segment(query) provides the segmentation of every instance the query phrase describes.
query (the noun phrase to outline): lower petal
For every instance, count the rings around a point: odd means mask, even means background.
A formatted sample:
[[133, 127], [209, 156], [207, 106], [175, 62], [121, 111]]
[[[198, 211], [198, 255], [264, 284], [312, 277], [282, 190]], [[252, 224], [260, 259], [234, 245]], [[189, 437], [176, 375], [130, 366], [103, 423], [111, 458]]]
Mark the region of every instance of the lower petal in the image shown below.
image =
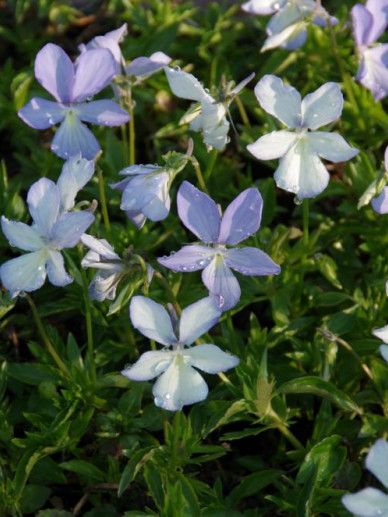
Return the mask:
[[130, 117], [128, 113], [121, 108], [117, 103], [111, 100], [99, 100], [77, 105], [77, 114], [82, 121], [98, 125], [109, 126], [119, 126], [128, 122]]
[[91, 131], [72, 113], [68, 113], [66, 117], [58, 129], [54, 137], [51, 147], [52, 151], [63, 159], [67, 159], [79, 154], [84, 158], [92, 161], [100, 150], [98, 142]]
[[30, 292], [38, 289], [44, 284], [46, 277], [46, 270], [45, 265], [47, 257], [47, 254], [45, 250], [40, 250], [38, 251], [32, 252], [10, 260], [4, 263], [0, 269], [0, 276], [3, 286], [11, 293], [12, 297], [22, 291]]
[[388, 501], [388, 496], [381, 491], [374, 488], [366, 488], [354, 494], [348, 494], [342, 497], [342, 502], [348, 511], [352, 512], [355, 515], [365, 517], [375, 517], [379, 515], [383, 516], [387, 515]]
[[278, 274], [280, 273], [280, 266], [273, 261], [269, 256], [258, 248], [250, 247], [245, 247], [241, 248], [228, 249], [225, 255], [225, 261], [228, 266], [242, 274], [250, 276], [264, 276]]
[[205, 285], [214, 299], [217, 306], [220, 310], [225, 311], [235, 306], [240, 299], [241, 291], [238, 281], [221, 256], [216, 256], [202, 272], [202, 279]]
[[375, 211], [376, 212], [380, 214], [384, 214], [388, 213], [388, 187], [384, 187], [380, 194], [376, 197], [372, 199], [371, 203], [372, 207]]
[[263, 136], [253, 143], [247, 146], [247, 150], [258, 159], [263, 160], [270, 160], [282, 157], [290, 148], [295, 143], [297, 136], [294, 132], [283, 130], [279, 131], [274, 131]]
[[40, 98], [33, 98], [31, 101], [18, 111], [19, 116], [26, 124], [35, 129], [44, 130], [62, 121], [65, 116], [66, 111], [64, 107], [55, 102], [50, 101]]
[[57, 251], [50, 251], [48, 260], [46, 265], [48, 278], [51, 283], [56, 286], [62, 287], [72, 283], [73, 279], [66, 271], [64, 265], [64, 260], [62, 255]]
[[214, 250], [208, 247], [199, 245], [188, 245], [183, 247], [178, 251], [166, 257], [162, 257], [158, 258], [158, 262], [164, 266], [176, 272], [190, 272], [200, 270], [207, 266], [214, 254]]
[[333, 133], [321, 131], [311, 132], [308, 135], [309, 140], [312, 150], [322, 158], [331, 161], [335, 163], [342, 162], [349, 160], [358, 154], [359, 150], [350, 146], [341, 135], [337, 133]]
[[194, 346], [184, 350], [184, 356], [188, 357], [191, 365], [207, 373], [213, 374], [226, 371], [233, 368], [239, 364], [239, 360], [237, 357], [223, 351], [218, 347], [212, 344], [201, 344], [203, 345]]
[[5, 216], [1, 216], [1, 227], [4, 234], [11, 246], [14, 246], [22, 250], [29, 251], [36, 251], [44, 247], [44, 242], [40, 236], [33, 227], [29, 226], [24, 223], [15, 221], [8, 220]]
[[80, 240], [83, 233], [85, 233], [94, 220], [94, 216], [91, 212], [84, 210], [85, 211], [73, 212], [65, 212], [54, 225], [51, 232], [51, 244], [58, 249], [70, 248], [75, 246]]
[[167, 369], [171, 362], [172, 356], [171, 352], [167, 351], [150, 351], [141, 355], [137, 362], [123, 370], [121, 373], [131, 380], [138, 381], [144, 381], [152, 379], [159, 375]]

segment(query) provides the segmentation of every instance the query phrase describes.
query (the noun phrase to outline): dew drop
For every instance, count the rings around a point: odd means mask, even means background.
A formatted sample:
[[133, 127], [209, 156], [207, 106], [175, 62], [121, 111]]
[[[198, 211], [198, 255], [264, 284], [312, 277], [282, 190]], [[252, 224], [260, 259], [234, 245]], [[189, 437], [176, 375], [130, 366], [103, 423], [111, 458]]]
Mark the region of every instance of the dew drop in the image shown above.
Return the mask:
[[174, 66], [174, 70], [177, 72], [180, 72], [181, 70], [182, 69], [178, 66]]
[[154, 400], [155, 405], [159, 407], [163, 407], [163, 399], [159, 397], [155, 397]]
[[223, 296], [221, 295], [219, 295], [218, 298], [218, 304], [220, 308], [224, 306], [225, 302], [225, 300]]
[[168, 400], [169, 400], [173, 397], [170, 396], [172, 395], [168, 393], [165, 395], [165, 399]]

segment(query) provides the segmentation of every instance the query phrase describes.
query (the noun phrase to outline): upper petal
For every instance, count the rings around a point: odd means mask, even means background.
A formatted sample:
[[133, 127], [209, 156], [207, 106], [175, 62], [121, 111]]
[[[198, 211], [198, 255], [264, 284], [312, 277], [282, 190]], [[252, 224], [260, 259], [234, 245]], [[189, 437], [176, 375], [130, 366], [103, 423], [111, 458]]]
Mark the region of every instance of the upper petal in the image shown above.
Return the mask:
[[369, 31], [367, 43], [370, 44], [375, 42], [384, 32], [387, 28], [388, 24], [388, 0], [368, 0], [365, 5], [366, 8], [372, 15], [373, 22], [370, 31]]
[[378, 439], [371, 448], [366, 458], [366, 467], [369, 471], [373, 473], [386, 488], [388, 488], [388, 442], [382, 439]]
[[217, 242], [220, 226], [220, 215], [216, 204], [208, 195], [202, 192], [185, 180], [179, 188], [177, 196], [177, 206], [179, 216], [184, 225], [205, 243]]
[[388, 94], [388, 44], [379, 44], [375, 46], [364, 50], [357, 78], [366, 88], [370, 89], [376, 101], [385, 98]]
[[352, 512], [354, 515], [362, 517], [384, 517], [388, 516], [388, 496], [381, 491], [374, 488], [366, 488], [354, 494], [347, 494], [342, 497], [342, 502], [348, 511]]
[[352, 7], [351, 12], [352, 21], [353, 25], [353, 31], [356, 42], [358, 47], [360, 47], [367, 44], [368, 40], [368, 36], [370, 31], [373, 24], [373, 16], [365, 6], [361, 4], [357, 4]]
[[25, 224], [25, 223], [8, 220], [5, 216], [1, 216], [1, 224], [2, 230], [10, 245], [26, 251], [35, 251], [44, 247], [44, 243], [41, 237], [34, 228]]
[[172, 92], [177, 96], [184, 99], [193, 100], [200, 102], [206, 101], [213, 102], [214, 100], [206, 91], [202, 85], [193, 75], [181, 70], [178, 70], [165, 66], [164, 69]]
[[384, 214], [388, 213], [388, 187], [384, 187], [380, 194], [372, 199], [371, 204], [373, 208], [376, 212], [380, 214]]
[[171, 62], [171, 58], [162, 52], [156, 52], [149, 57], [142, 56], [135, 59], [126, 67], [126, 73], [131, 76], [141, 77], [145, 77], [150, 75], [158, 71]]
[[87, 160], [78, 156], [73, 156], [64, 163], [62, 170], [57, 182], [60, 193], [62, 210], [69, 210], [74, 207], [75, 199], [78, 192], [87, 184], [94, 174], [95, 168], [95, 164], [93, 160]]
[[81, 102], [94, 95], [99, 92], [108, 85], [117, 73], [117, 66], [114, 58], [111, 52], [105, 48], [88, 50], [80, 55], [77, 60], [73, 92], [73, 101], [77, 102]]
[[40, 250], [29, 253], [23, 255], [5, 262], [0, 268], [0, 277], [3, 285], [10, 293], [12, 297], [21, 291], [31, 292], [38, 289], [44, 284], [46, 276], [45, 261], [46, 263], [47, 254], [45, 250]]
[[298, 137], [294, 132], [283, 130], [279, 131], [274, 131], [264, 135], [255, 142], [247, 146], [247, 149], [252, 155], [261, 160], [270, 160], [282, 157], [290, 148], [295, 142]]
[[379, 348], [381, 354], [384, 359], [388, 362], [388, 345], [381, 345]]
[[329, 82], [320, 87], [316, 91], [305, 96], [302, 102], [302, 126], [314, 130], [338, 119], [341, 115], [343, 107], [343, 96], [339, 86], [337, 83]]
[[263, 276], [279, 274], [281, 270], [280, 266], [273, 261], [269, 256], [258, 248], [249, 247], [229, 249], [225, 252], [225, 261], [228, 266], [233, 269], [244, 275]]
[[305, 21], [299, 21], [295, 23], [288, 26], [282, 31], [269, 36], [264, 42], [261, 52], [263, 52], [279, 47], [291, 50], [298, 48], [304, 44], [306, 40], [307, 36], [306, 23]]
[[188, 245], [184, 246], [178, 251], [173, 253], [169, 256], [161, 257], [157, 259], [160, 264], [176, 272], [190, 272], [202, 269], [208, 264], [215, 252], [213, 248], [195, 244], [193, 245]]
[[150, 352], [143, 353], [137, 361], [132, 365], [124, 369], [121, 373], [128, 378], [135, 381], [144, 381], [152, 379], [159, 375], [167, 369], [173, 359], [172, 353], [168, 351], [148, 351]]
[[46, 129], [62, 121], [66, 112], [65, 108], [57, 103], [40, 98], [35, 97], [31, 101], [18, 111], [18, 116], [27, 124], [31, 127], [42, 130], [42, 129]]
[[203, 334], [215, 325], [221, 315], [221, 311], [216, 306], [213, 299], [206, 297], [190, 305], [183, 310], [180, 318], [179, 329], [179, 341], [186, 345], [190, 345]]
[[46, 264], [46, 268], [49, 281], [54, 285], [62, 287], [67, 285], [71, 283], [73, 279], [66, 271], [64, 265], [64, 261], [63, 257], [59, 251], [50, 250], [48, 259]]
[[92, 236], [87, 234], [82, 234], [81, 239], [82, 243], [88, 247], [93, 251], [100, 257], [106, 260], [120, 260], [120, 258], [114, 250], [112, 246], [104, 239], [98, 239]]
[[98, 125], [109, 126], [118, 126], [127, 123], [129, 120], [129, 114], [124, 110], [115, 102], [111, 100], [97, 100], [92, 102], [82, 103], [77, 106], [77, 114], [82, 121]]
[[285, 0], [279, 0], [281, 1], [273, 0], [250, 0], [242, 4], [241, 8], [246, 12], [252, 14], [263, 15], [267, 15], [275, 13], [285, 2]]
[[52, 227], [58, 217], [60, 205], [60, 193], [56, 184], [52, 181], [46, 178], [42, 178], [31, 185], [27, 195], [27, 203], [29, 207], [29, 210], [38, 231], [43, 236], [49, 236]]
[[277, 12], [270, 20], [267, 26], [266, 30], [268, 35], [272, 35], [277, 34], [281, 32], [286, 28], [293, 24], [304, 17], [304, 14], [296, 3], [287, 3], [284, 7]]
[[264, 110], [277, 118], [286, 125], [291, 128], [299, 127], [301, 123], [301, 97], [298, 91], [294, 88], [286, 84], [279, 78], [273, 75], [265, 75], [257, 84], [254, 91], [259, 103]]
[[219, 309], [223, 311], [229, 310], [236, 305], [240, 298], [241, 292], [239, 284], [236, 278], [226, 264], [221, 256], [216, 256], [202, 272], [202, 279], [209, 291]]
[[244, 240], [257, 231], [260, 225], [262, 212], [263, 202], [260, 192], [255, 188], [248, 188], [237, 196], [229, 205], [225, 211], [222, 218], [218, 242], [231, 245], [235, 245]]
[[359, 150], [350, 146], [340, 134], [320, 131], [308, 133], [308, 137], [312, 150], [318, 154], [322, 158], [337, 163], [349, 160], [358, 154]]
[[95, 218], [91, 212], [84, 210], [85, 211], [73, 212], [65, 212], [52, 227], [50, 245], [58, 249], [70, 248], [75, 246], [80, 240], [82, 234], [86, 232], [86, 231], [93, 222]]
[[163, 306], [149, 298], [142, 296], [134, 296], [131, 301], [130, 306], [130, 318], [134, 327], [147, 337], [156, 341], [164, 345], [169, 345], [176, 343], [177, 339], [174, 333], [170, 316]]
[[35, 60], [35, 76], [39, 83], [48, 91], [60, 102], [68, 103], [73, 100], [74, 68], [73, 64], [67, 54], [58, 46], [48, 42], [38, 53]]
[[84, 158], [90, 160], [94, 159], [97, 154], [100, 150], [100, 147], [98, 142], [91, 131], [82, 123], [80, 121], [77, 116], [72, 113], [68, 113], [55, 134], [51, 147], [52, 151], [63, 159], [68, 159], [74, 156], [80, 155]]
[[239, 363], [239, 358], [223, 351], [218, 347], [212, 344], [203, 344], [201, 345], [194, 346], [184, 350], [184, 357], [188, 356], [191, 365], [207, 373], [213, 374], [226, 371], [238, 365]]

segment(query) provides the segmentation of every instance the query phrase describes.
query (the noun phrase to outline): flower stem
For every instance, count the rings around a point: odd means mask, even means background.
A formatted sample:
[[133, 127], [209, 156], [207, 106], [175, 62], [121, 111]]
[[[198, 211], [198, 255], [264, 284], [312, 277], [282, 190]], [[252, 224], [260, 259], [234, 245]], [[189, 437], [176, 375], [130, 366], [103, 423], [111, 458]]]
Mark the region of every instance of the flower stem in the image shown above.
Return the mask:
[[111, 233], [111, 228], [107, 206], [107, 202], [105, 188], [105, 183], [102, 170], [100, 167], [97, 167], [98, 180], [99, 190], [99, 194], [101, 206], [105, 229], [109, 237]]
[[85, 307], [85, 318], [87, 338], [87, 347], [89, 359], [90, 366], [91, 376], [93, 383], [96, 379], [96, 370], [94, 352], [93, 327], [92, 323], [91, 306], [88, 291], [88, 282], [85, 270], [81, 267], [80, 274], [81, 272], [83, 292]]
[[69, 372], [66, 366], [55, 349], [48, 336], [46, 332], [38, 311], [36, 306], [31, 296], [26, 293], [26, 298], [30, 306], [36, 326], [40, 335], [42, 340], [57, 366], [65, 376], [69, 377]]
[[208, 180], [210, 177], [214, 168], [217, 159], [218, 153], [218, 152], [214, 147], [210, 153], [208, 164], [205, 173], [205, 180]]
[[302, 204], [303, 214], [303, 242], [305, 247], [307, 248], [309, 241], [309, 201], [308, 199], [304, 199]]
[[273, 423], [276, 427], [291, 444], [298, 450], [304, 450], [304, 446], [295, 436], [289, 429], [287, 426], [272, 409], [270, 412], [270, 417]]
[[135, 130], [134, 109], [134, 105], [131, 90], [129, 93], [128, 109], [130, 117], [128, 129], [129, 129], [129, 165], [134, 165], [136, 160], [135, 151]]
[[244, 124], [247, 128], [250, 128], [251, 126], [248, 116], [243, 103], [239, 97], [238, 94], [235, 98], [235, 101], [240, 114], [240, 116]]
[[191, 163], [193, 167], [196, 174], [199, 185], [202, 190], [208, 194], [208, 192], [204, 178], [198, 161], [193, 157], [191, 157]]

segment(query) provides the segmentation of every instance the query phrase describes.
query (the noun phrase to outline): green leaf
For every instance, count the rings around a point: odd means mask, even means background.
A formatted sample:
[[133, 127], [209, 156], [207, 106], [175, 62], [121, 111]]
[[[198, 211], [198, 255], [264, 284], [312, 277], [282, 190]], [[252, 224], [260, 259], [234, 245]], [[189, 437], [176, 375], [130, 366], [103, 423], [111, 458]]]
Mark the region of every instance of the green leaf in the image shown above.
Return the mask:
[[265, 487], [270, 484], [282, 474], [282, 471], [274, 469], [270, 469], [257, 472], [247, 476], [240, 482], [238, 486], [233, 489], [227, 498], [228, 504], [233, 507], [238, 504], [240, 500], [258, 493]]
[[49, 497], [51, 493], [51, 489], [47, 487], [33, 484], [29, 484], [24, 488], [21, 500], [21, 508], [24, 513], [30, 513], [34, 512], [40, 508], [46, 502]]
[[83, 460], [76, 459], [61, 463], [59, 465], [62, 469], [74, 472], [84, 479], [88, 482], [100, 482], [104, 481], [105, 477], [104, 473], [98, 468], [93, 464]]
[[118, 491], [118, 497], [120, 497], [130, 484], [135, 478], [137, 474], [148, 460], [150, 459], [153, 453], [153, 447], [147, 447], [142, 449], [141, 449], [134, 453], [124, 469], [120, 479]]

